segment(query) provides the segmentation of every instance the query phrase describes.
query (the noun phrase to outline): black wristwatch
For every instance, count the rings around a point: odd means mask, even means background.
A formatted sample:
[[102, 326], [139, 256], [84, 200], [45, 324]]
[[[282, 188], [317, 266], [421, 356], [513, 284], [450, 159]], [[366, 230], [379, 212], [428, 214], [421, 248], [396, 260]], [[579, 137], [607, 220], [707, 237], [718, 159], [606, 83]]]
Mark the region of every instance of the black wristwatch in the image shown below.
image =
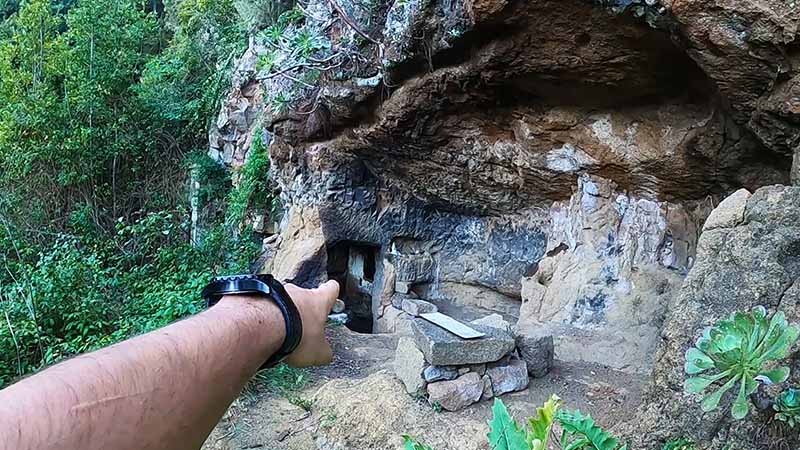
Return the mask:
[[283, 344], [279, 351], [270, 357], [259, 370], [275, 366], [295, 350], [299, 345], [303, 334], [301, 317], [295, 305], [281, 283], [268, 274], [260, 274], [256, 275], [240, 275], [216, 277], [202, 290], [202, 297], [207, 301], [207, 307], [211, 307], [219, 301], [224, 295], [239, 294], [254, 294], [270, 300], [278, 306], [284, 318], [286, 332]]

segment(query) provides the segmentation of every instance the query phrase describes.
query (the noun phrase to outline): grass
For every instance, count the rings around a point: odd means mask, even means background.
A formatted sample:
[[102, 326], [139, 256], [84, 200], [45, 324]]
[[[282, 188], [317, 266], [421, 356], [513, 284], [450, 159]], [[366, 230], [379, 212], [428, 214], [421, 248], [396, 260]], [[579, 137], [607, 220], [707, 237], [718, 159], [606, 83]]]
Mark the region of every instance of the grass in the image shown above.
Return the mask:
[[297, 403], [304, 403], [308, 401], [292, 400], [300, 398], [294, 394], [302, 389], [310, 382], [310, 377], [306, 370], [294, 368], [285, 364], [281, 364], [276, 367], [260, 371], [243, 390], [241, 397], [249, 403], [254, 402], [261, 393], [268, 392], [284, 396], [291, 402], [305, 409], [306, 408]]

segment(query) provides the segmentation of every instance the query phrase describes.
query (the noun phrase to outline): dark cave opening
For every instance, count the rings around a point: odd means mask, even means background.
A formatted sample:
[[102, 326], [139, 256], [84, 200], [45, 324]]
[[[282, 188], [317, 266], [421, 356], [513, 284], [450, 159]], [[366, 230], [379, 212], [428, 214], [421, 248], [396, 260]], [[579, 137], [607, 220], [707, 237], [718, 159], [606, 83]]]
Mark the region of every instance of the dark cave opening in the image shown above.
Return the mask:
[[373, 330], [372, 296], [377, 269], [377, 256], [380, 248], [376, 245], [367, 243], [351, 241], [341, 241], [327, 247], [328, 257], [327, 270], [329, 278], [336, 280], [341, 285], [340, 298], [345, 304], [345, 312], [348, 317], [346, 325], [352, 331], [371, 334]]

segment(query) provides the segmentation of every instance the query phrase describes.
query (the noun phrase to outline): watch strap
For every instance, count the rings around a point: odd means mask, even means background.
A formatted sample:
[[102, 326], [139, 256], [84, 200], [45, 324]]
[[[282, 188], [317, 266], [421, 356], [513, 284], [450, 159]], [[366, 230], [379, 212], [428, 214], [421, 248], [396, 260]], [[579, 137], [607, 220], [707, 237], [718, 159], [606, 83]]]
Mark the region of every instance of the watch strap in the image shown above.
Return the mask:
[[283, 344], [279, 350], [274, 354], [261, 366], [259, 370], [275, 366], [295, 350], [299, 345], [303, 334], [301, 317], [291, 298], [281, 283], [268, 274], [257, 274], [253, 275], [239, 275], [216, 277], [203, 289], [202, 296], [206, 301], [208, 307], [212, 307], [225, 295], [246, 294], [257, 295], [270, 300], [278, 306], [284, 319], [286, 332]]

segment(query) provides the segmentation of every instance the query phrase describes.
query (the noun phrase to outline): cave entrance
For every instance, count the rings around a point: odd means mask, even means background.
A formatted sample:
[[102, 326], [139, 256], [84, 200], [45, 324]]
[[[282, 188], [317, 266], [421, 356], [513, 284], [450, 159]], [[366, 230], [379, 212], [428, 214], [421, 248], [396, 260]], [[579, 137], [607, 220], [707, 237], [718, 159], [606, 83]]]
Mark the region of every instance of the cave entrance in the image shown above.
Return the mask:
[[350, 330], [361, 333], [373, 333], [373, 320], [372, 303], [373, 287], [376, 275], [376, 262], [380, 246], [352, 241], [342, 241], [328, 247], [328, 265], [327, 269], [329, 277], [336, 280], [341, 286], [340, 298], [345, 304], [345, 311], [348, 316], [347, 326]]

